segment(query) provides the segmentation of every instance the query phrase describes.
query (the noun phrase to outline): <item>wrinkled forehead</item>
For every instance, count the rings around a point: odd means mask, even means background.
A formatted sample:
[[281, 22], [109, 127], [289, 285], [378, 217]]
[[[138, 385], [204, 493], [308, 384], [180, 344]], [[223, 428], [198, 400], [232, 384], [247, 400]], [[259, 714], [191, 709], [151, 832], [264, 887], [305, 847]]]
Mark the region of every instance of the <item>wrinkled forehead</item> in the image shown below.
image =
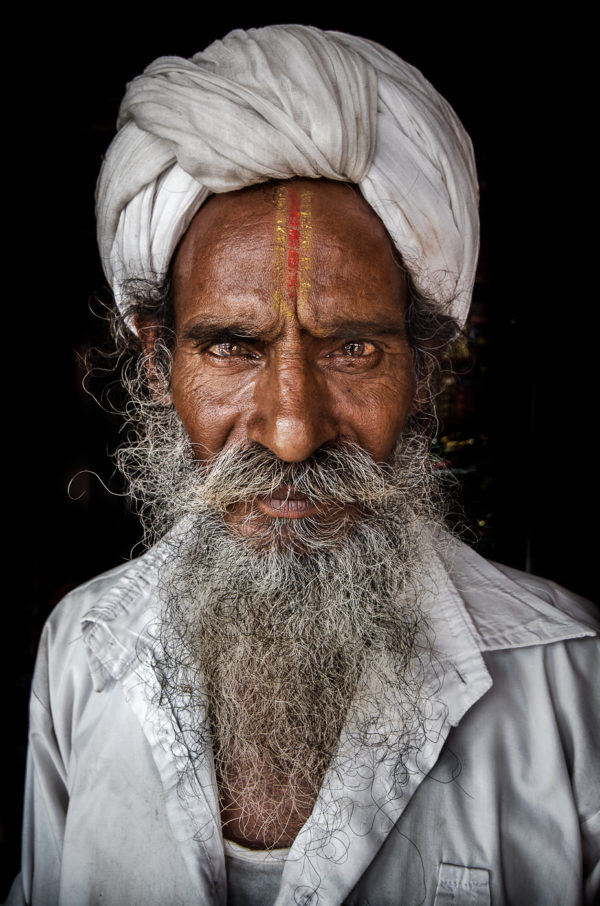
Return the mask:
[[199, 319], [242, 324], [241, 319], [259, 319], [264, 330], [298, 319], [304, 329], [324, 329], [324, 325], [377, 316], [382, 320], [394, 322], [404, 315], [406, 304], [406, 279], [384, 225], [355, 188], [346, 183], [323, 180], [293, 179], [213, 196], [196, 215], [176, 253], [173, 272], [174, 310], [178, 330]]
[[399, 257], [383, 223], [353, 184], [322, 179], [297, 179], [269, 182], [232, 192], [213, 195], [197, 213], [174, 255], [173, 270], [176, 290], [192, 279], [198, 279], [199, 270], [209, 279], [216, 274], [239, 272], [245, 268], [254, 271], [262, 266], [287, 272], [288, 281], [298, 271], [310, 269], [316, 277], [327, 271], [341, 277], [360, 261], [365, 265], [373, 256], [376, 261], [393, 261], [398, 265]]

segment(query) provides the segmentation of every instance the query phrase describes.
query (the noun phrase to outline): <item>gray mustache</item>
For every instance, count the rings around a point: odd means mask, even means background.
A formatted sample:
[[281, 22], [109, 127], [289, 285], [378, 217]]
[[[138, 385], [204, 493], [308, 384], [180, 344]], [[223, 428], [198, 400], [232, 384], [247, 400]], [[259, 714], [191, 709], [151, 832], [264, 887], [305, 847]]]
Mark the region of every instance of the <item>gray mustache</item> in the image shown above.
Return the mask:
[[249, 503], [257, 497], [268, 496], [281, 489], [290, 489], [305, 496], [316, 504], [338, 504], [342, 506], [380, 502], [398, 493], [400, 489], [396, 475], [389, 465], [376, 463], [367, 452], [356, 444], [342, 442], [322, 447], [307, 460], [297, 463], [284, 462], [269, 450], [257, 444], [237, 444], [227, 448], [203, 464], [205, 472], [199, 494], [203, 502], [220, 509], [241, 503]]

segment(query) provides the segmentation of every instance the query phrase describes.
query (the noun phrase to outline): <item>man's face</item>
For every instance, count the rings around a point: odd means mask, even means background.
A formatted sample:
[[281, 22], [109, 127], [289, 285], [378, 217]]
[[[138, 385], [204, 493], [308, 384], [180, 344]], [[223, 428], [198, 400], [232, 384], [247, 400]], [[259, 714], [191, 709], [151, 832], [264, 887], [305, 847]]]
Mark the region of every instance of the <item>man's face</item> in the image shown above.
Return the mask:
[[[235, 443], [260, 444], [286, 463], [302, 462], [326, 443], [348, 441], [359, 445], [378, 462], [387, 462], [409, 413], [414, 397], [413, 360], [405, 329], [407, 292], [404, 274], [394, 259], [388, 233], [363, 199], [347, 185], [315, 180], [293, 180], [278, 185], [213, 196], [195, 217], [177, 253], [174, 264], [175, 341], [172, 378], [172, 400], [200, 460], [206, 460]], [[255, 501], [266, 520], [314, 516], [314, 505], [288, 487]]]

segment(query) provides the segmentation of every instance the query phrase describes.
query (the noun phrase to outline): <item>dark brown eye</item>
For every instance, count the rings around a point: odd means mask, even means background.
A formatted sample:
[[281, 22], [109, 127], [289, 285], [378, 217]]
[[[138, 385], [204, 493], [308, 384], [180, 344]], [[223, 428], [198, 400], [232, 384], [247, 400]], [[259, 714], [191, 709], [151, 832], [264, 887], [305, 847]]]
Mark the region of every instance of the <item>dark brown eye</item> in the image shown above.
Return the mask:
[[344, 355], [352, 357], [358, 357], [364, 355], [366, 351], [366, 345], [364, 342], [356, 341], [346, 343], [342, 351]]
[[241, 354], [241, 347], [239, 344], [228, 341], [217, 343], [209, 347], [209, 352], [215, 355], [223, 358], [236, 356]]

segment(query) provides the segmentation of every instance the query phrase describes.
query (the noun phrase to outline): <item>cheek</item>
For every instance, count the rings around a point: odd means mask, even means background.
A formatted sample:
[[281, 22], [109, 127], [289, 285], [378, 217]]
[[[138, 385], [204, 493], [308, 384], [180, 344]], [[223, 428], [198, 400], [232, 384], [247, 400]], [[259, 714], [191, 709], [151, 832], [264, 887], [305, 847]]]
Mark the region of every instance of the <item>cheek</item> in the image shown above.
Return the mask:
[[406, 371], [392, 378], [370, 382], [366, 381], [359, 387], [351, 384], [336, 394], [336, 402], [342, 415], [340, 419], [340, 433], [343, 437], [352, 440], [368, 451], [376, 461], [383, 462], [388, 459], [397, 441], [412, 410], [415, 393], [415, 383], [411, 371]]
[[196, 453], [200, 459], [205, 459], [219, 452], [230, 440], [234, 439], [239, 427], [244, 406], [243, 393], [239, 392], [219, 375], [207, 375], [193, 363], [176, 357], [174, 362], [172, 384], [172, 395], [173, 403], [191, 441], [196, 447]]

